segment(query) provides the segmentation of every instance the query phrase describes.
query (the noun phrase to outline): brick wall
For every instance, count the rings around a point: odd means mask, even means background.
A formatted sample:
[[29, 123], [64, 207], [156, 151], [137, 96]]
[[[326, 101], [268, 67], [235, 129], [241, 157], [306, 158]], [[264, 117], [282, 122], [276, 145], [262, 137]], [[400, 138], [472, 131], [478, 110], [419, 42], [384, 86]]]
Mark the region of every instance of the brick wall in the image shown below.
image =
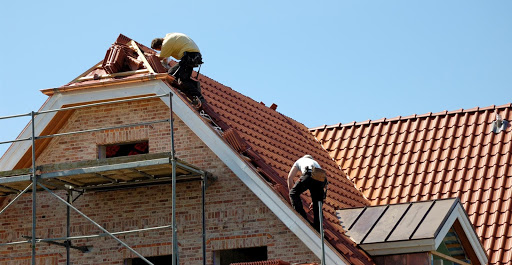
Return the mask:
[[[207, 250], [207, 264], [212, 264], [214, 251], [223, 249], [268, 246], [268, 259], [279, 259], [290, 262], [313, 262], [319, 259], [291, 232], [281, 222], [221, 161], [218, 157], [177, 118], [175, 124], [175, 144], [178, 157], [217, 176], [218, 180], [208, 187], [206, 200]], [[171, 185], [159, 185], [118, 191], [86, 193], [73, 204], [98, 223], [111, 232], [166, 225], [171, 224]], [[97, 159], [97, 145], [148, 140], [150, 153], [169, 152], [170, 148], [169, 123], [132, 128], [82, 134], [55, 138], [37, 160], [37, 164], [43, 164]], [[168, 107], [159, 99], [77, 110], [60, 132], [72, 131], [153, 120], [169, 118]], [[177, 221], [181, 264], [202, 264], [201, 182], [188, 182], [177, 184]], [[72, 249], [72, 264], [123, 264], [124, 259], [137, 257], [110, 237], [73, 241], [75, 245], [93, 245], [92, 253], [82, 253]], [[31, 235], [31, 194], [26, 194], [0, 216], [0, 242], [22, 241], [22, 235]], [[61, 237], [65, 235], [65, 221], [66, 207], [45, 191], [38, 194], [38, 237]], [[167, 229], [119, 236], [121, 239], [145, 256], [171, 255], [171, 231]], [[0, 247], [0, 265], [13, 264], [30, 264], [30, 244]], [[38, 264], [65, 264], [65, 248], [39, 243], [37, 248]], [[100, 230], [76, 213], [72, 212], [72, 235], [99, 234]], [[65, 192], [59, 191], [60, 196], [65, 197]]]

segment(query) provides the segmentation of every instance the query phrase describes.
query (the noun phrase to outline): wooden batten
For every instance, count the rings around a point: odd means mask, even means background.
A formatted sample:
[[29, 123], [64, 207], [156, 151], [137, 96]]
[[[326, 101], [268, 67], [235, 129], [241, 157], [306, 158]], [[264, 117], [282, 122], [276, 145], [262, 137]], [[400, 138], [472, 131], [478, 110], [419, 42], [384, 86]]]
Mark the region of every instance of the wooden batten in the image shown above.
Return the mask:
[[142, 60], [144, 64], [149, 71], [154, 74], [155, 72], [152, 68], [150, 64], [147, 60], [144, 54], [140, 49], [135, 41], [132, 40], [130, 44], [131, 44], [130, 46], [135, 49], [139, 56]]
[[103, 79], [108, 78], [119, 77], [132, 75], [137, 74], [147, 73], [150, 71], [146, 69], [140, 69], [142, 70], [129, 71], [125, 72], [121, 72], [112, 74], [108, 74], [97, 76], [89, 76], [78, 78], [77, 81], [86, 81]]
[[71, 86], [66, 86], [58, 88], [54, 88], [46, 89], [41, 90], [42, 93], [48, 96], [52, 96], [56, 93], [62, 93], [81, 90], [92, 88], [104, 87], [117, 85], [121, 85], [141, 82], [155, 80], [164, 80], [170, 82], [175, 79], [166, 73], [159, 74], [147, 74], [142, 76], [128, 77], [118, 80], [116, 79], [84, 84], [78, 84]]

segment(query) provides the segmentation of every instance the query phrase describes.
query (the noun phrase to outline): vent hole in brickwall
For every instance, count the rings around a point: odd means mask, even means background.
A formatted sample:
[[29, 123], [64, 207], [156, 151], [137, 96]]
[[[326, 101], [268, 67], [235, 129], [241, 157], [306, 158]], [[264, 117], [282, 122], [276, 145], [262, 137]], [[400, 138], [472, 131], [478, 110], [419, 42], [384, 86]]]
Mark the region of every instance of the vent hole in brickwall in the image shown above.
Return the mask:
[[142, 154], [146, 154], [149, 153], [149, 148], [148, 141], [142, 141], [142, 142], [115, 144], [99, 146], [98, 151], [99, 149], [98, 158], [100, 159], [127, 156]]
[[[155, 265], [165, 265], [172, 264], [172, 255], [163, 255], [165, 256], [161, 256], [145, 257], [145, 258]], [[125, 264], [128, 265], [147, 265], [147, 263], [141, 259], [139, 258], [132, 258], [134, 259], [129, 259], [125, 260]]]
[[214, 265], [229, 265], [233, 263], [246, 262], [266, 261], [268, 259], [267, 254], [267, 246], [262, 247], [244, 248], [223, 250], [219, 250], [214, 252]]

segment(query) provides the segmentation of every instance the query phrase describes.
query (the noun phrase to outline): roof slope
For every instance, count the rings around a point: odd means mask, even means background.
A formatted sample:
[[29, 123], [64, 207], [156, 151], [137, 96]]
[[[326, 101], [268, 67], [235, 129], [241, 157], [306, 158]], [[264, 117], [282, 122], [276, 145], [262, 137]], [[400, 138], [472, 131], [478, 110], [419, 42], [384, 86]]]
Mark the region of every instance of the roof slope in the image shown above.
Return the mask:
[[311, 132], [321, 142], [335, 160], [356, 184], [370, 201], [375, 205], [456, 197], [460, 199], [488, 254], [490, 264], [499, 264], [508, 263], [512, 258], [512, 133], [511, 127], [497, 134], [492, 132], [492, 123], [499, 113], [506, 121], [512, 118], [512, 103], [507, 105], [448, 112], [433, 113], [358, 123], [342, 124], [312, 128]]
[[[218, 115], [217, 119], [224, 123], [219, 127], [228, 126], [224, 130], [224, 137], [235, 138], [241, 138], [240, 143], [235, 143], [235, 140], [227, 139], [235, 149], [245, 156], [249, 157], [262, 174], [286, 200], [289, 200], [286, 179], [291, 166], [296, 160], [306, 154], [310, 154], [327, 170], [330, 183], [324, 208], [324, 213], [327, 224], [326, 238], [350, 261], [356, 263], [368, 263], [368, 258], [352, 241], [345, 236], [335, 212], [339, 209], [368, 205], [367, 201], [335, 163], [317, 140], [312, 136], [304, 125], [282, 114], [211, 79], [201, 75], [200, 77], [202, 92], [212, 110]], [[311, 201], [309, 196], [303, 196], [306, 208]], [[228, 137], [234, 131], [235, 137]], [[309, 213], [311, 220], [313, 213]]]

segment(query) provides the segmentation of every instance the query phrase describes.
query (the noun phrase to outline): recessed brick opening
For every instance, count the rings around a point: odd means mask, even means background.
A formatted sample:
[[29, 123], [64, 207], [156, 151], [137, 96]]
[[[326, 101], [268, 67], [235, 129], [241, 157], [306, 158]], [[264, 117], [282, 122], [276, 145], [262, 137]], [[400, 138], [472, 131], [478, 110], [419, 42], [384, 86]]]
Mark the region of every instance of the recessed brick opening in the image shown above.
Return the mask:
[[214, 265], [229, 265], [233, 263], [244, 262], [264, 261], [268, 259], [267, 250], [267, 246], [262, 247], [244, 248], [223, 250], [215, 251], [214, 254]]
[[149, 153], [149, 146], [148, 141], [143, 141], [143, 142], [116, 144], [99, 146], [99, 152], [98, 156], [100, 159], [105, 158], [111, 158], [116, 157], [136, 155], [141, 154], [145, 154]]

